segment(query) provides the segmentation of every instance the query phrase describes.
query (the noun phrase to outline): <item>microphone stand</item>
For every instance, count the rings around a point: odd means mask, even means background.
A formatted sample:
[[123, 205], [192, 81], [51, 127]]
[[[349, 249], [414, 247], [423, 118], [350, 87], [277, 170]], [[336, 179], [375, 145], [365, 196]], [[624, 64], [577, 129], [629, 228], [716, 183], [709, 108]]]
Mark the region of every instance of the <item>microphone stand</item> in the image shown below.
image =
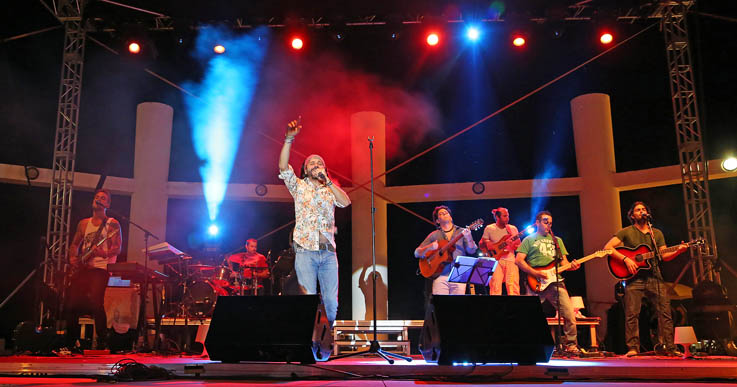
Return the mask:
[[[663, 261], [661, 252], [660, 252], [655, 239], [650, 215], [648, 214], [646, 218], [646, 222], [648, 229], [650, 238], [652, 242], [653, 250], [656, 257], [656, 262], [657, 268], [653, 268], [653, 274], [656, 280], [657, 297], [667, 297], [667, 295], [662, 294], [660, 284], [662, 280], [662, 270], [661, 265]], [[666, 343], [659, 342], [663, 339], [662, 331], [664, 331], [664, 327], [658, 326], [658, 339], [659, 343], [655, 345], [654, 352], [657, 354], [661, 352], [666, 352], [669, 350]], [[663, 312], [661, 309], [660, 302], [656, 302], [656, 311], [658, 315], [658, 321], [660, 321], [660, 317]], [[659, 273], [661, 278], [657, 278]], [[661, 346], [660, 350], [657, 346]]]
[[376, 292], [376, 281], [377, 276], [376, 267], [375, 236], [375, 218], [374, 195], [373, 149], [373, 145], [374, 137], [368, 137], [369, 147], [371, 184], [371, 213], [372, 235], [372, 279], [373, 287], [372, 291], [373, 313], [373, 339], [371, 340], [369, 349], [357, 352], [333, 357], [331, 360], [367, 354], [375, 354], [380, 356], [390, 364], [394, 364], [394, 360], [389, 357], [401, 359], [410, 362], [413, 358], [389, 352], [382, 349], [377, 339], [377, 315]]
[[556, 289], [556, 308], [557, 318], [556, 343], [557, 343], [556, 347], [559, 353], [564, 353], [564, 347], [562, 341], [562, 314], [560, 310], [560, 292], [559, 288], [561, 279], [559, 270], [562, 259], [562, 252], [558, 243], [557, 239], [552, 230], [552, 225], [549, 229], [549, 233], [551, 236], [554, 243], [556, 253], [555, 262], [555, 273], [556, 279], [555, 283]]
[[[149, 274], [148, 271], [149, 247], [149, 238], [152, 237], [158, 241], [160, 238], [142, 226], [134, 222], [127, 217], [111, 209], [106, 210], [128, 224], [134, 226], [144, 233], [144, 250], [145, 254], [144, 263], [144, 281], [142, 285], [138, 327], [137, 331], [137, 340], [138, 352], [149, 351], [145, 337], [146, 333], [145, 326], [147, 322], [145, 317], [146, 313], [146, 295], [148, 291]], [[157, 310], [156, 303], [155, 294], [152, 290], [152, 302], [154, 306], [156, 330], [156, 336], [154, 340], [154, 347], [158, 347], [160, 326], [161, 319]]]

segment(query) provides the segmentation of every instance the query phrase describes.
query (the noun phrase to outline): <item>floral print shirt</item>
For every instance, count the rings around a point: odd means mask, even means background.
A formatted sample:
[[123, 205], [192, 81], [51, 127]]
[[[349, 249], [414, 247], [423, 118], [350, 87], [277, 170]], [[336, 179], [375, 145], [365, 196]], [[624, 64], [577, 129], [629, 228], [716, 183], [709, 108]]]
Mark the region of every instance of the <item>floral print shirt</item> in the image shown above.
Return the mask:
[[315, 251], [319, 250], [320, 235], [322, 235], [335, 247], [334, 235], [335, 231], [334, 211], [335, 206], [344, 207], [336, 199], [330, 188], [320, 184], [312, 183], [309, 178], [299, 179], [295, 174], [290, 164], [287, 170], [280, 171], [279, 178], [283, 180], [288, 190], [294, 199], [296, 224], [293, 236], [293, 240], [301, 247], [307, 250]]

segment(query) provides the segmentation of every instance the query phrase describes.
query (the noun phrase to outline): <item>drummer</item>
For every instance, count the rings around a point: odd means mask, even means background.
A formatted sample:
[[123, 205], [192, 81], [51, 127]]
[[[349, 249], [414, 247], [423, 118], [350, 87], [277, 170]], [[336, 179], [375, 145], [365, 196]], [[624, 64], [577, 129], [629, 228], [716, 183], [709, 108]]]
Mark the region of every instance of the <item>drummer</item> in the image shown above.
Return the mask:
[[270, 275], [267, 262], [265, 256], [257, 252], [257, 240], [252, 238], [247, 240], [245, 247], [246, 251], [247, 252], [234, 254], [228, 257], [228, 261], [229, 265], [234, 272], [238, 272], [239, 267], [242, 271], [242, 275], [244, 279], [264, 279], [269, 278]]

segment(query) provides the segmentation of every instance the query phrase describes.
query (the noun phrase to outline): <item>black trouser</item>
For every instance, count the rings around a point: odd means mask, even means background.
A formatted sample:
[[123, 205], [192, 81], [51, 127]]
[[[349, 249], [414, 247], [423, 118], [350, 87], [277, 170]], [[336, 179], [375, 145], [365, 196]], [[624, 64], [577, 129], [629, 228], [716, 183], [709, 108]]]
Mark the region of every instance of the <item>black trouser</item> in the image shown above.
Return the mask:
[[76, 339], [80, 336], [80, 330], [79, 317], [85, 315], [92, 315], [95, 321], [95, 328], [98, 338], [98, 343], [104, 343], [106, 338], [107, 328], [107, 322], [106, 313], [104, 307], [104, 296], [110, 274], [106, 270], [97, 268], [82, 268], [72, 276], [67, 294], [64, 311], [64, 316], [67, 323], [67, 336], [68, 344], [72, 345]]
[[674, 331], [671, 313], [670, 301], [667, 295], [667, 285], [660, 279], [653, 276], [646, 276], [648, 277], [639, 278], [628, 281], [625, 288], [624, 307], [625, 305], [625, 336], [628, 349], [640, 351], [639, 326], [639, 319], [642, 299], [644, 295], [653, 303], [658, 320], [658, 339], [659, 343], [665, 345], [666, 349], [671, 350], [675, 349], [674, 340]]

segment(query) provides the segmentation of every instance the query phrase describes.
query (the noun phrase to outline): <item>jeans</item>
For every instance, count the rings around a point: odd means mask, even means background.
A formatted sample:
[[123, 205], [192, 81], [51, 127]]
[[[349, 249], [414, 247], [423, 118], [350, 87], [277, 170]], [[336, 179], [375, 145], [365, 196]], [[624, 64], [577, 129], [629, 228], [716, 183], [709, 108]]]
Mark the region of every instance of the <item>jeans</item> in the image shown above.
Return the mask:
[[331, 325], [336, 319], [338, 304], [338, 262], [336, 253], [326, 250], [313, 251], [303, 249], [299, 247], [295, 249], [295, 269], [301, 289], [304, 294], [317, 294], [317, 282], [319, 280], [322, 299], [322, 301], [325, 306], [327, 318]]
[[104, 307], [104, 297], [109, 277], [107, 270], [96, 268], [85, 267], [76, 272], [71, 279], [71, 285], [68, 291], [65, 303], [64, 316], [67, 322], [67, 344], [72, 346], [80, 334], [80, 326], [78, 321], [79, 317], [87, 314], [92, 315], [95, 321], [95, 328], [98, 338], [98, 342], [104, 345], [107, 331], [107, 322], [106, 313]]
[[[540, 293], [538, 294], [532, 291], [528, 288], [529, 294], [536, 294], [541, 298], [541, 302], [544, 300], [548, 300], [556, 309], [560, 311], [560, 315], [563, 321], [563, 330], [565, 337], [565, 345], [572, 345], [577, 344], [577, 328], [575, 322], [575, 313], [566, 288], [562, 282], [558, 283], [552, 283]], [[556, 300], [560, 299], [560, 307], [559, 309]], [[558, 290], [558, 294], [556, 297], [556, 288]]]
[[629, 350], [635, 350], [639, 352], [640, 348], [639, 331], [639, 319], [642, 299], [645, 295], [653, 303], [658, 319], [658, 337], [660, 344], [662, 344], [669, 350], [675, 349], [674, 340], [674, 331], [671, 310], [670, 301], [666, 294], [667, 286], [662, 280], [652, 276], [634, 279], [628, 282], [625, 288], [624, 304], [625, 312], [625, 334], [626, 344]]

